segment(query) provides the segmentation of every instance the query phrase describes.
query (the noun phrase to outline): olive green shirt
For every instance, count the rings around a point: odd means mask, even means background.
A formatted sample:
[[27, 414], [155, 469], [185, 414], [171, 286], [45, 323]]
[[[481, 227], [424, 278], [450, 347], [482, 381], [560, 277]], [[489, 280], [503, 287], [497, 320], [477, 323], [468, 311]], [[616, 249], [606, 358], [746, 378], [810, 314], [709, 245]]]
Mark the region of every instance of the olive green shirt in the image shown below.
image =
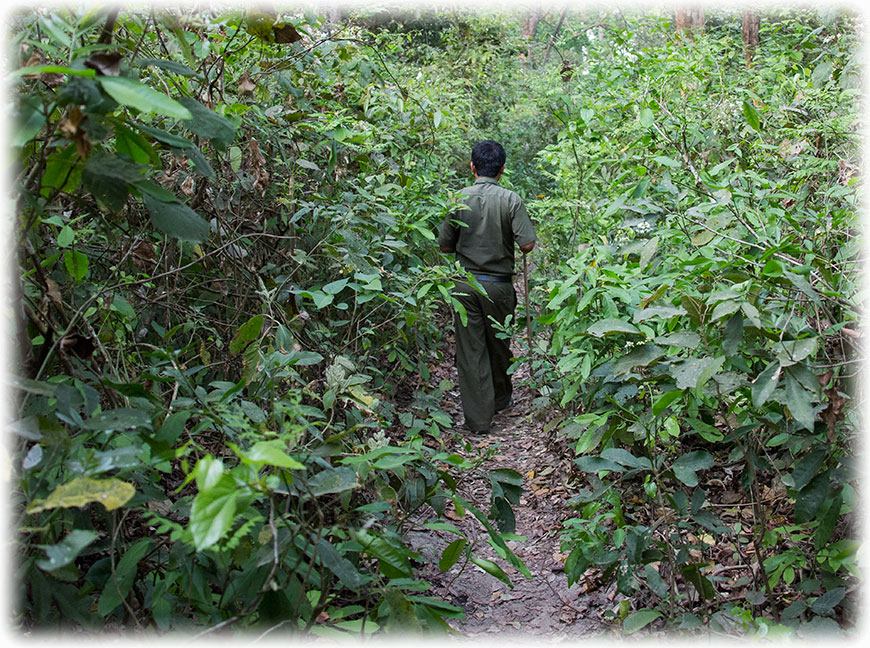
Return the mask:
[[524, 246], [536, 240], [535, 232], [521, 197], [514, 192], [498, 185], [494, 178], [480, 176], [473, 185], [461, 190], [467, 208], [454, 213], [441, 224], [438, 243], [441, 247], [455, 250], [457, 259], [462, 267], [472, 273], [509, 276], [514, 272], [514, 245]]

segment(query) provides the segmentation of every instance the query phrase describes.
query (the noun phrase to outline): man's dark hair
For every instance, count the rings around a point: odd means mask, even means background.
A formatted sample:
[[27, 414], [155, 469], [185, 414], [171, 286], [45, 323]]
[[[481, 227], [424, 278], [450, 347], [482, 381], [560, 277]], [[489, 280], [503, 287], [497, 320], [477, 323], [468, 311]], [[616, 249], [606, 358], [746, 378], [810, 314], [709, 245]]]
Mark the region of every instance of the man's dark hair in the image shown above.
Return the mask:
[[490, 140], [486, 140], [480, 142], [473, 147], [471, 160], [474, 165], [477, 175], [488, 177], [496, 177], [504, 164], [506, 160], [506, 154], [502, 145], [497, 142]]

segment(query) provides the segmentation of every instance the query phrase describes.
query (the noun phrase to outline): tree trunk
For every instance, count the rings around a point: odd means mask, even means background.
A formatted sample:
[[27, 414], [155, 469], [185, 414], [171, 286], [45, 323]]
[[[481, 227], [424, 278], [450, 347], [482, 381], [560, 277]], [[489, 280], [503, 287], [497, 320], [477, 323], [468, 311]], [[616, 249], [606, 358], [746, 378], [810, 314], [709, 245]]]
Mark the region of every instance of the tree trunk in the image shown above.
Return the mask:
[[532, 41], [536, 33], [543, 12], [541, 0], [538, 0], [533, 7], [529, 9], [523, 19], [521, 27], [524, 38], [528, 41], [527, 51], [524, 57], [528, 63], [532, 63]]
[[547, 63], [550, 53], [552, 47], [565, 20], [568, 9], [566, 7], [562, 12], [559, 19], [558, 23], [550, 40], [547, 46], [544, 57], [544, 66]]
[[700, 34], [704, 32], [705, 18], [703, 7], [691, 6], [682, 6], [675, 9], [675, 30], [678, 32], [683, 32], [688, 39], [693, 41], [696, 34]]
[[760, 43], [759, 31], [760, 25], [760, 16], [756, 13], [750, 10], [744, 10], [742, 22], [742, 36], [746, 66], [750, 67], [753, 58]]

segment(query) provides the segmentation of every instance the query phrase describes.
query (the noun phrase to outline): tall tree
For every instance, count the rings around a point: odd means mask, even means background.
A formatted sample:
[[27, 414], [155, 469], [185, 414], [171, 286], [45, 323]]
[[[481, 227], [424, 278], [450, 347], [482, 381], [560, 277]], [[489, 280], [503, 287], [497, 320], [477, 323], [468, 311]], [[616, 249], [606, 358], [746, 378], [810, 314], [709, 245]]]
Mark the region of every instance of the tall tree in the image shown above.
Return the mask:
[[532, 53], [531, 42], [536, 34], [539, 23], [543, 13], [543, 9], [541, 0], [537, 0], [533, 5], [529, 7], [523, 18], [521, 25], [521, 30], [523, 35], [528, 42], [527, 51], [525, 57], [528, 62], [532, 62]]
[[675, 9], [675, 30], [678, 32], [683, 32], [689, 40], [694, 40], [695, 33], [703, 33], [705, 24], [705, 15], [703, 7], [690, 5], [688, 6], [680, 6]]
[[566, 7], [562, 12], [559, 19], [558, 23], [549, 41], [545, 52], [544, 59], [544, 64], [546, 64], [550, 54], [550, 52], [557, 38], [563, 24], [565, 20], [568, 9]]
[[752, 60], [760, 43], [759, 31], [760, 25], [760, 15], [753, 11], [748, 9], [743, 11], [742, 22], [742, 38], [744, 46], [744, 54], [747, 68], [751, 65]]

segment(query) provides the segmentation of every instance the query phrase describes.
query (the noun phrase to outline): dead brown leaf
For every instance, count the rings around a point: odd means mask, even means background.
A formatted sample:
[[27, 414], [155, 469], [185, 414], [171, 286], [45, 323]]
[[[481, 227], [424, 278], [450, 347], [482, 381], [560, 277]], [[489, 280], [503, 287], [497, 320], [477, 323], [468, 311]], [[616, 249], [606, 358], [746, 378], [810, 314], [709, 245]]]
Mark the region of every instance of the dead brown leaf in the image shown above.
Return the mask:
[[46, 278], [47, 293], [54, 305], [61, 311], [63, 311], [63, 303], [59, 284], [51, 278]]
[[249, 74], [246, 72], [239, 77], [238, 82], [238, 90], [240, 94], [245, 95], [252, 95], [254, 90], [256, 86], [253, 80]]

